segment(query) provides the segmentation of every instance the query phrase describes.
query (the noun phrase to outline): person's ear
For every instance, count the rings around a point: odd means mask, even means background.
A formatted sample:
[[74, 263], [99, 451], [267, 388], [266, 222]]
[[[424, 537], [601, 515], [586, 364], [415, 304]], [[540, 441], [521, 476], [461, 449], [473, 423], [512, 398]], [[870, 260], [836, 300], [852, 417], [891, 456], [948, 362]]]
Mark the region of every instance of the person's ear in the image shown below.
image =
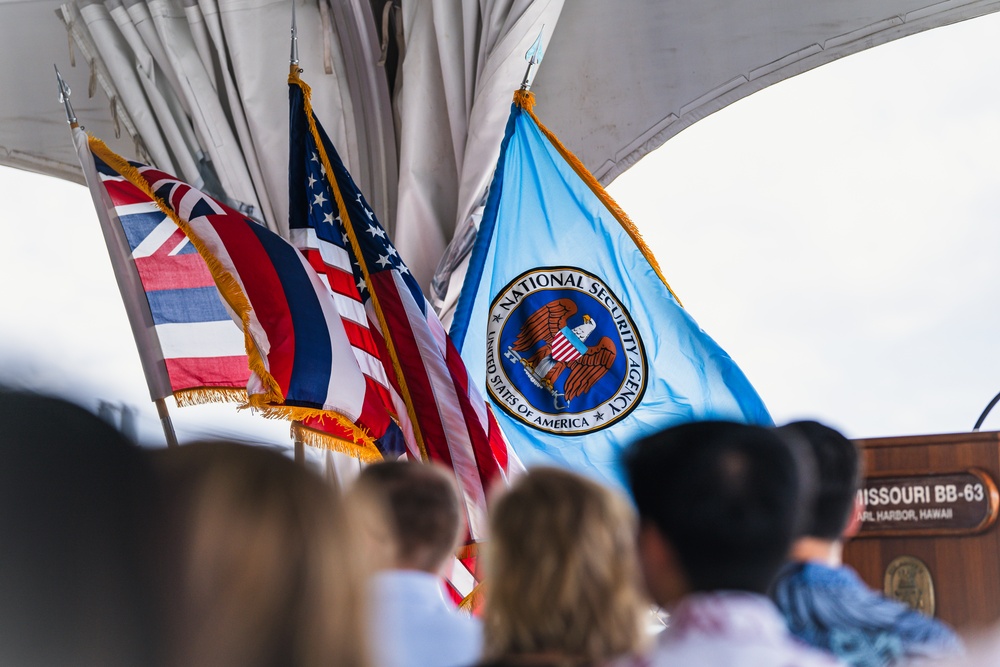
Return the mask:
[[846, 540], [855, 536], [861, 529], [863, 513], [865, 509], [865, 505], [861, 499], [860, 494], [856, 494], [851, 515], [847, 524], [842, 533], [842, 539]]
[[643, 576], [649, 593], [655, 602], [661, 606], [671, 605], [689, 592], [687, 578], [675, 548], [656, 526], [645, 520], [640, 526], [638, 537], [638, 548]]

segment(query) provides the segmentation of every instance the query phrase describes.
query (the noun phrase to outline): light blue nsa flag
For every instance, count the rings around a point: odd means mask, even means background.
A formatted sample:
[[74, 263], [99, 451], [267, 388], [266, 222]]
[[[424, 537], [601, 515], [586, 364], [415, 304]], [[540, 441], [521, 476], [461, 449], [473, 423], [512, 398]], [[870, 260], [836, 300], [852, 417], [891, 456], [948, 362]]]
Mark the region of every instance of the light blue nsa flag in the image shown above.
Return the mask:
[[582, 164], [542, 125], [532, 111], [533, 94], [521, 90], [516, 95], [451, 334], [473, 378], [482, 378], [508, 440], [525, 465], [554, 463], [620, 486], [619, 453], [636, 439], [666, 426], [695, 420], [722, 419], [769, 425], [773, 423], [761, 400], [738, 366], [697, 324], [678, 302], [634, 226]]

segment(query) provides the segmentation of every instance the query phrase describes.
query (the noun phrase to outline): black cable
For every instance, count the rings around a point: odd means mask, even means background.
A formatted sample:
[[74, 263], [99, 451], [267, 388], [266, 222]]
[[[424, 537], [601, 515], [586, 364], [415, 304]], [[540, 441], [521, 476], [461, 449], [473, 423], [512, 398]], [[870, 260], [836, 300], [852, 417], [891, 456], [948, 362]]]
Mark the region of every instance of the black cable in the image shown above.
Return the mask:
[[978, 432], [987, 416], [1000, 399], [1000, 393], [998, 393], [989, 403], [981, 414], [972, 430], [974, 432]]

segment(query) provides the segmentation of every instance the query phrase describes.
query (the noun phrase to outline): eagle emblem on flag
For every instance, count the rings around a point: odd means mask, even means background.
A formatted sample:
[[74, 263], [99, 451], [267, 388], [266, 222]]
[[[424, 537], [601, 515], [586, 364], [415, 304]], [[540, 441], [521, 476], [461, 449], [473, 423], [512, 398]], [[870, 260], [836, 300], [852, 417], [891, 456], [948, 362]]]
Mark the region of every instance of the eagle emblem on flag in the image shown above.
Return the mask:
[[602, 429], [626, 416], [639, 402], [646, 386], [647, 366], [644, 347], [627, 308], [600, 277], [575, 267], [540, 267], [521, 274], [502, 289], [491, 305], [487, 335], [487, 391], [498, 406], [510, 415], [533, 428], [560, 435], [579, 435]]
[[[567, 322], [578, 312], [578, 307], [571, 299], [563, 298], [551, 301], [534, 312], [526, 321], [513, 345], [508, 347], [508, 353], [530, 351], [541, 341], [543, 346], [528, 359], [518, 358], [522, 363], [530, 381], [537, 387], [546, 389], [552, 394], [556, 409], [568, 407], [573, 399], [589, 391], [593, 386], [612, 366], [617, 353], [616, 346], [608, 336], [602, 336], [591, 348], [586, 345], [587, 339], [597, 326], [591, 315], [583, 314], [583, 323], [570, 329]], [[568, 368], [570, 372], [565, 382], [563, 392], [556, 391], [555, 383]]]

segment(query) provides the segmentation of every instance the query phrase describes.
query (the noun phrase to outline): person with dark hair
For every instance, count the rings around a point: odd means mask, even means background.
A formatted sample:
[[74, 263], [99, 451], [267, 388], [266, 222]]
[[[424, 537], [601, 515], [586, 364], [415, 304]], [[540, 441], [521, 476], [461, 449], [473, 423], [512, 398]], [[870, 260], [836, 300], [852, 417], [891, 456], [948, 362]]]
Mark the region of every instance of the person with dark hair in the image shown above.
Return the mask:
[[853, 667], [877, 667], [901, 664], [919, 658], [936, 658], [961, 652], [961, 645], [954, 632], [942, 623], [913, 610], [868, 588], [853, 570], [842, 564], [843, 543], [858, 530], [862, 507], [856, 495], [861, 481], [861, 462], [856, 446], [838, 431], [813, 421], [800, 421], [783, 426], [779, 431], [790, 435], [809, 450], [815, 460], [819, 480], [818, 491], [809, 511], [803, 534], [793, 545], [789, 562], [782, 570], [772, 588], [771, 596], [786, 619], [792, 633], [809, 644], [831, 652]]
[[811, 496], [811, 483], [799, 455], [772, 429], [726, 422], [695, 422], [671, 428], [637, 442], [625, 455], [626, 477], [640, 517], [639, 554], [647, 587], [654, 600], [670, 612], [670, 622], [650, 656], [634, 664], [763, 667], [767, 665], [809, 667], [837, 664], [833, 657], [800, 644], [789, 633], [779, 613], [765, 594], [798, 532], [802, 500]]
[[406, 461], [389, 461], [371, 465], [362, 471], [349, 493], [354, 518], [365, 517], [362, 532], [367, 534], [368, 558], [380, 570], [373, 576], [369, 635], [375, 664], [379, 667], [457, 667], [471, 664], [478, 659], [482, 650], [482, 629], [479, 621], [460, 612], [444, 596], [442, 574], [454, 556], [465, 526], [462, 503], [455, 481], [445, 469], [437, 465]]
[[156, 532], [162, 522], [156, 481], [147, 455], [104, 421], [80, 407], [60, 399], [0, 390], [0, 665], [148, 666], [162, 664], [161, 572], [155, 559], [157, 549]]

